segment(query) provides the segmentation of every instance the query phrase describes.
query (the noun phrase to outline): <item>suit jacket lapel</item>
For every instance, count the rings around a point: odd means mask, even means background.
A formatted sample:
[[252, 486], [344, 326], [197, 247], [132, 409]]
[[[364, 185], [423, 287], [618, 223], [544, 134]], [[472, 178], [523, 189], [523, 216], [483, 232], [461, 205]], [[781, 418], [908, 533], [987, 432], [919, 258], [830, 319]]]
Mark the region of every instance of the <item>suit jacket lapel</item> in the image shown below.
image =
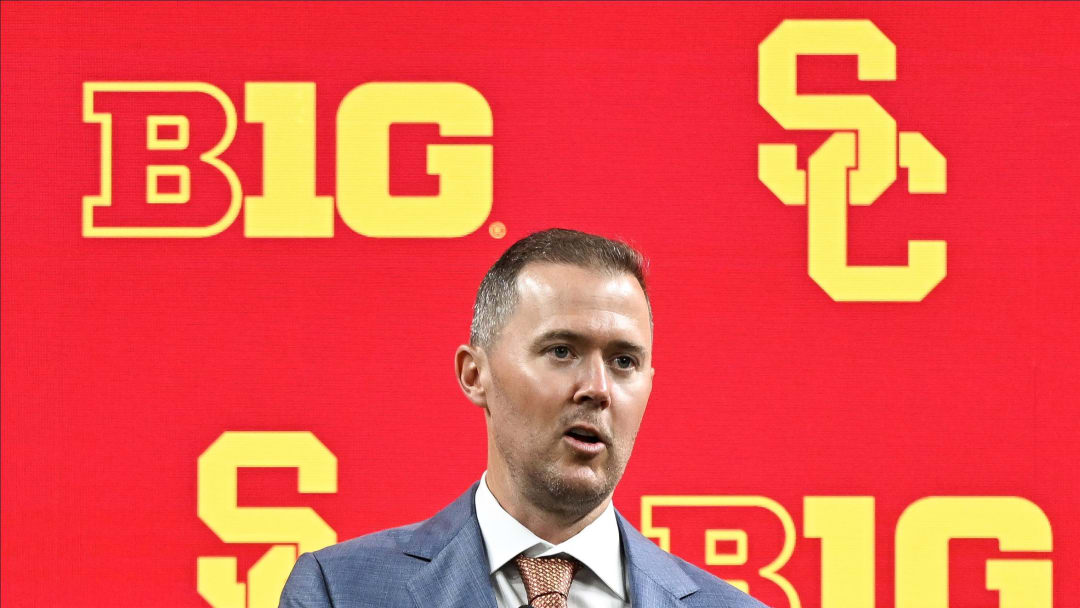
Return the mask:
[[[447, 507], [417, 527], [405, 545], [404, 551], [407, 555], [429, 562], [406, 583], [417, 608], [458, 608], [462, 606], [485, 608], [497, 608], [490, 580], [487, 556], [475, 511], [474, 498], [478, 482]], [[677, 608], [682, 605], [681, 600], [700, 589], [680, 568], [673, 557], [643, 536], [616, 510], [616, 518], [619, 528], [630, 587], [630, 598], [633, 606], [643, 608]]]
[[475, 511], [474, 494], [478, 484], [474, 484], [468, 491], [433, 517], [418, 526], [405, 548], [406, 554], [429, 562], [408, 581], [407, 585], [418, 608], [458, 608], [464, 606], [486, 608], [497, 608], [490, 580], [488, 561]]
[[637, 531], [621, 514], [616, 511], [617, 521], [619, 526], [630, 586], [630, 597], [632, 606], [644, 608], [676, 608], [682, 605], [681, 599], [686, 597], [700, 589], [681, 569], [673, 557]]

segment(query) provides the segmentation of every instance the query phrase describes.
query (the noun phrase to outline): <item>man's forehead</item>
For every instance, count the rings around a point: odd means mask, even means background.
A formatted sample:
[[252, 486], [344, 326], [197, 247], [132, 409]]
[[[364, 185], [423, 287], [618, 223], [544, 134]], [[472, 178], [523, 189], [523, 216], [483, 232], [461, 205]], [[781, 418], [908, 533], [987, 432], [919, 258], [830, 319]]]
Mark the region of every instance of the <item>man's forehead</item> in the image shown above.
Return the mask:
[[535, 303], [547, 303], [552, 300], [583, 300], [601, 302], [605, 300], [640, 303], [647, 304], [645, 296], [635, 277], [629, 273], [567, 264], [533, 262], [525, 266], [518, 275], [516, 285], [519, 300], [531, 300]]
[[522, 322], [527, 322], [533, 332], [548, 331], [550, 325], [572, 323], [584, 329], [600, 329], [613, 326], [642, 329], [651, 334], [647, 300], [636, 278], [629, 273], [609, 271], [562, 264], [543, 263], [527, 265], [518, 276], [518, 301], [513, 316]]

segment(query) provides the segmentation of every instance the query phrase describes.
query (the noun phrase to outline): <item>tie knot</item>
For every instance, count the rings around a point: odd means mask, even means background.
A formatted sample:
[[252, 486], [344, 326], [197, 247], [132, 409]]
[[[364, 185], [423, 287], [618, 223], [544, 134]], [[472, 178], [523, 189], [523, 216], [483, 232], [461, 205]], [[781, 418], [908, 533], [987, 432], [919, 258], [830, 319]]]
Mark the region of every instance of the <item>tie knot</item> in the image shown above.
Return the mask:
[[581, 566], [580, 562], [571, 558], [549, 557], [531, 558], [520, 555], [515, 558], [515, 562], [520, 572], [525, 586], [529, 604], [537, 608], [566, 608], [569, 589], [576, 573]]

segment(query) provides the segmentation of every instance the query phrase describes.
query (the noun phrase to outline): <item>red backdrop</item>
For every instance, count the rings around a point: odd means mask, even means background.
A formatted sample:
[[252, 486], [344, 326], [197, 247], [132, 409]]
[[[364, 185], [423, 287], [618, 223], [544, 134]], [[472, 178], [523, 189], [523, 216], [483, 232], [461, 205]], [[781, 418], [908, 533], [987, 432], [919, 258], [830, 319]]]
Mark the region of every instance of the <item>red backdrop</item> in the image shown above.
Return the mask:
[[[766, 508], [725, 506], [653, 507], [653, 525], [671, 528], [670, 550], [726, 578], [747, 580], [752, 593], [776, 608], [795, 605], [780, 585], [757, 576], [788, 538], [794, 552], [779, 571], [806, 607], [822, 606], [822, 544], [806, 526], [807, 496], [873, 496], [873, 533], [859, 527], [851, 551], [874, 540], [876, 605], [893, 606], [900, 517], [911, 504], [929, 496], [1020, 497], [1024, 516], [1044, 517], [1052, 532], [1052, 552], [1011, 552], [991, 538], [947, 541], [950, 607], [998, 606], [998, 593], [987, 589], [985, 560], [1052, 560], [1054, 606], [1080, 603], [1076, 401], [1079, 390], [1077, 166], [1078, 12], [1076, 4], [335, 5], [4, 4], [2, 16], [2, 603], [6, 606], [208, 605], [196, 590], [198, 556], [236, 556], [240, 581], [272, 542], [225, 543], [197, 515], [198, 459], [225, 431], [309, 431], [337, 457], [336, 493], [298, 494], [295, 467], [244, 468], [236, 481], [239, 506], [308, 506], [343, 539], [428, 517], [478, 479], [486, 461], [482, 413], [462, 398], [452, 375], [452, 350], [466, 338], [474, 292], [485, 269], [516, 238], [554, 225], [625, 238], [647, 253], [656, 323], [654, 393], [615, 506], [640, 526], [645, 496], [766, 496], [793, 518], [793, 535]], [[84, 82], [197, 81], [220, 87], [239, 111], [237, 136], [221, 158], [235, 169], [246, 196], [263, 191], [262, 126], [244, 121], [245, 81], [316, 83], [316, 194], [335, 197], [336, 112], [345, 93], [369, 81], [462, 82], [479, 92], [491, 108], [494, 135], [465, 140], [493, 146], [493, 206], [479, 230], [459, 238], [368, 238], [336, 219], [333, 238], [244, 238], [243, 218], [208, 238], [84, 238], [82, 197], [99, 194], [101, 127], [83, 120]], [[897, 47], [896, 81], [859, 82], [854, 55], [799, 58], [799, 93], [869, 93], [906, 130], [921, 131], [948, 160], [948, 194], [908, 195], [901, 178], [871, 206], [848, 208], [851, 264], [905, 265], [908, 240], [947, 241], [949, 275], [920, 302], [834, 302], [807, 274], [807, 207], [783, 205], [757, 178], [758, 143], [798, 142], [800, 164], [830, 133], [785, 131], [758, 103], [758, 45], [783, 19], [870, 19]], [[101, 224], [200, 222], [220, 215], [228, 195], [193, 169], [193, 203], [152, 209], [145, 202], [145, 116], [154, 113], [190, 114], [192, 143], [221, 136], [223, 114], [168, 95], [102, 94], [98, 106], [115, 112], [114, 207], [98, 215]], [[424, 171], [427, 144], [456, 143], [429, 124], [391, 129], [389, 190], [396, 195], [435, 195], [441, 182]], [[702, 546], [706, 528], [748, 531], [748, 566], [709, 566]], [[973, 504], [1022, 549], [1036, 538], [986, 500]], [[963, 517], [941, 524], [946, 537], [962, 528]], [[494, 222], [505, 225], [505, 238], [492, 238]]]

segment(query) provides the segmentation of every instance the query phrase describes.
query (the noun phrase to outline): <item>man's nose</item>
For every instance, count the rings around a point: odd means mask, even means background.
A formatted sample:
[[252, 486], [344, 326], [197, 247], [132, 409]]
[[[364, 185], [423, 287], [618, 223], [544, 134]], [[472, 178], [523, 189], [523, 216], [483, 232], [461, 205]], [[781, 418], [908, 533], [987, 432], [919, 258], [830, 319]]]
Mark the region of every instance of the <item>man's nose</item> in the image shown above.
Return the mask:
[[589, 356], [581, 367], [581, 374], [577, 389], [574, 396], [575, 403], [591, 404], [606, 408], [610, 403], [610, 382], [609, 371], [601, 354], [595, 354]]

